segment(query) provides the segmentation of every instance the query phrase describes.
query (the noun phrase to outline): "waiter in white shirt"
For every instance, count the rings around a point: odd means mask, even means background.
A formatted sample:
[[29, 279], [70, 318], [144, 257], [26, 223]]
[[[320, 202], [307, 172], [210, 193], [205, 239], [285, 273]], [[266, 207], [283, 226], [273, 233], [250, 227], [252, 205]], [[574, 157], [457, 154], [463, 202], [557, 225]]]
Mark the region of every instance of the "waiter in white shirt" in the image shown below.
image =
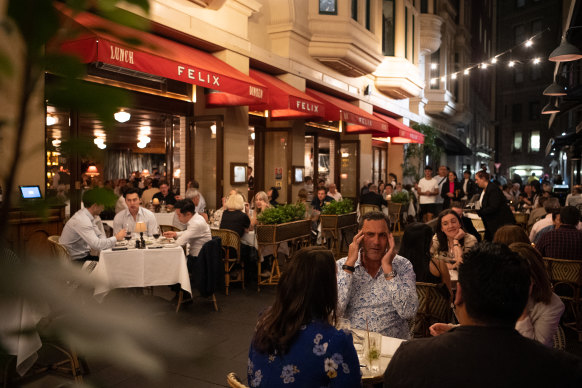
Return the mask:
[[125, 229], [119, 230], [113, 237], [107, 238], [99, 228], [96, 223], [96, 217], [103, 211], [105, 206], [104, 202], [103, 189], [92, 189], [86, 191], [83, 195], [83, 200], [84, 208], [76, 212], [66, 224], [58, 242], [66, 248], [73, 262], [81, 264], [88, 260], [98, 261], [98, 256], [91, 255], [91, 250], [98, 251], [114, 247], [117, 241], [122, 241], [126, 233]]
[[144, 222], [147, 226], [147, 235], [152, 236], [158, 229], [158, 224], [156, 219], [154, 213], [140, 206], [140, 199], [139, 190], [133, 187], [125, 190], [123, 194], [127, 208], [117, 213], [114, 219], [113, 226], [114, 234], [125, 228], [131, 232], [135, 230], [135, 224], [138, 222]]

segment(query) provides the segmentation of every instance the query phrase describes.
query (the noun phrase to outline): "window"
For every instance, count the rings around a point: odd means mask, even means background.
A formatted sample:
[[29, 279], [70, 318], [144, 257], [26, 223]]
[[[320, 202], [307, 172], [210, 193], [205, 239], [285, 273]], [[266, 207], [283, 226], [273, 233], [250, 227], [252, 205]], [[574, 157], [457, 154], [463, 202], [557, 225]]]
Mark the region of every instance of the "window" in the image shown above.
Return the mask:
[[352, 0], [351, 3], [351, 16], [353, 20], [357, 21], [358, 19], [358, 0]]
[[530, 152], [536, 152], [540, 151], [540, 132], [538, 131], [534, 131], [531, 133], [530, 144]]
[[383, 13], [382, 17], [383, 21], [382, 26], [382, 47], [383, 55], [388, 56], [394, 56], [394, 22], [395, 4], [394, 0], [383, 0]]
[[319, 0], [319, 14], [337, 15], [337, 0]]
[[516, 132], [514, 133], [513, 144], [513, 151], [521, 151], [522, 147], [522, 133], [520, 132]]
[[370, 0], [366, 0], [365, 20], [365, 26], [367, 30], [370, 30], [371, 26], [371, 8], [370, 10], [371, 5], [371, 1]]
[[532, 22], [531, 27], [532, 31], [532, 35], [534, 35], [542, 31], [542, 20], [536, 20]]
[[408, 7], [405, 7], [405, 58], [407, 59], [409, 58], [408, 51], [409, 44], [408, 35], [409, 28], [408, 17], [409, 12], [408, 11]]
[[514, 29], [514, 44], [519, 44], [526, 40], [525, 32], [525, 28], [523, 24], [519, 24], [521, 25], [517, 25]]
[[513, 69], [514, 81], [515, 84], [520, 84], [524, 82], [524, 74], [523, 69], [520, 65], [516, 65]]
[[516, 0], [516, 6], [517, 8], [521, 8], [525, 6], [525, 0]]
[[421, 13], [428, 13], [428, 0], [421, 0]]
[[540, 116], [540, 112], [541, 110], [539, 101], [531, 101], [529, 104], [529, 120], [539, 120]]
[[440, 81], [440, 50], [438, 50], [432, 54], [430, 58], [430, 89], [439, 89]]
[[512, 121], [513, 123], [517, 123], [521, 122], [522, 118], [522, 108], [521, 104], [513, 104], [512, 107]]

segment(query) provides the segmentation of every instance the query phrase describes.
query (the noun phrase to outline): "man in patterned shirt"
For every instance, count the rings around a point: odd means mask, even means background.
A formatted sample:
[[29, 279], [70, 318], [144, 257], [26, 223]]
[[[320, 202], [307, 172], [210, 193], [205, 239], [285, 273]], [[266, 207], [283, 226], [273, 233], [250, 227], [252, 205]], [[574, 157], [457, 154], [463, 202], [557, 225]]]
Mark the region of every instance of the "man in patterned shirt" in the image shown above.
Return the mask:
[[407, 321], [415, 316], [418, 306], [418, 300], [416, 290], [416, 279], [411, 263], [405, 258], [397, 255], [394, 251], [394, 239], [389, 229], [390, 222], [384, 214], [379, 212], [370, 212], [361, 217], [360, 229], [349, 246], [348, 256], [337, 261], [338, 297], [338, 315], [350, 320], [352, 327], [380, 333], [386, 336], [409, 339], [409, 331]]
[[578, 260], [582, 260], [582, 231], [575, 229], [580, 219], [580, 213], [576, 207], [570, 206], [566, 206], [560, 210], [560, 218], [559, 227], [552, 231], [545, 233], [539, 240], [536, 247], [544, 257], [549, 257], [559, 259]]

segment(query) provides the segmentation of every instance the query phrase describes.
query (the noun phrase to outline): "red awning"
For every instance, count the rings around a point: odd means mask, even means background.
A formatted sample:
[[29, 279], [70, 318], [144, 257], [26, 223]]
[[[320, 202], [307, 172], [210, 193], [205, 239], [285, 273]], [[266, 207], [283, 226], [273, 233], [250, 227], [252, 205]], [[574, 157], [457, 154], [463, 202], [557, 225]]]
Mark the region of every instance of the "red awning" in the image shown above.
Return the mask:
[[256, 80], [268, 88], [267, 97], [268, 95], [268, 103], [251, 106], [249, 110], [271, 110], [270, 117], [283, 119], [302, 118], [324, 118], [324, 104], [318, 100], [295, 88], [283, 81], [275, 77], [256, 70], [250, 70], [249, 75]]
[[[230, 95], [224, 105], [244, 105], [257, 104], [266, 101], [267, 90], [265, 86], [210, 54], [170, 40], [109, 21], [93, 14], [85, 12], [74, 15], [68, 8], [57, 3], [55, 6], [65, 15], [84, 27], [80, 35], [73, 40], [67, 41], [59, 45], [61, 52], [77, 55], [83, 63], [99, 62], [144, 73], [180, 81], [220, 91]], [[128, 44], [133, 41], [141, 44]]]
[[345, 101], [335, 97], [310, 89], [306, 89], [306, 93], [311, 96], [318, 99], [324, 103], [325, 111], [324, 119], [330, 121], [344, 121], [348, 123], [346, 132], [359, 133], [372, 133], [373, 135], [387, 137], [388, 125], [385, 121], [379, 119], [360, 108]]
[[398, 144], [409, 143], [413, 143], [424, 144], [424, 135], [421, 133], [409, 127], [393, 118], [374, 112], [373, 114], [378, 118], [385, 121], [389, 124], [389, 128], [388, 135], [383, 135], [391, 138], [391, 142]]

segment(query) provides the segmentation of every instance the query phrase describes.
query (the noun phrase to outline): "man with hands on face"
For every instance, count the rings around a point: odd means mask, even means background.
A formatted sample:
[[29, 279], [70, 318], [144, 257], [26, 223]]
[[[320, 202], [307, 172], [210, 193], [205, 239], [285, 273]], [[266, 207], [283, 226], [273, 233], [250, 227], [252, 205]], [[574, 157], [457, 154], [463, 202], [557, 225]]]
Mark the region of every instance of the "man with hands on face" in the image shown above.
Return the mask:
[[418, 306], [418, 300], [416, 290], [416, 278], [411, 264], [407, 259], [396, 254], [394, 250], [394, 238], [390, 232], [389, 221], [382, 212], [370, 212], [361, 217], [360, 229], [349, 246], [348, 256], [337, 261], [338, 297], [338, 316], [349, 319], [352, 327], [365, 330], [367, 328], [371, 331], [387, 336], [405, 339], [410, 338], [407, 320], [415, 316]]

